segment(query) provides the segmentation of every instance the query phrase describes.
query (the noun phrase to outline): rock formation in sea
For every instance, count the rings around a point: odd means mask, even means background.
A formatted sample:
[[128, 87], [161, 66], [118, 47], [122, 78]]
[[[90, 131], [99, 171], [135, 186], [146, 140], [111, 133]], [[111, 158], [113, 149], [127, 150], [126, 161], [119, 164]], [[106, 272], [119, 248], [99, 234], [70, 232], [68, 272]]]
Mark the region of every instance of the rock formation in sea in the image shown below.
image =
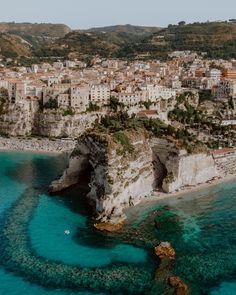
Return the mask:
[[152, 151], [147, 133], [143, 129], [138, 131], [126, 132], [126, 134], [119, 134], [125, 138], [129, 138], [129, 142], [122, 144], [114, 140], [111, 135], [105, 134], [89, 133], [84, 134], [80, 139], [74, 151], [71, 156], [70, 163], [68, 168], [60, 179], [53, 182], [50, 188], [51, 192], [59, 191], [79, 182], [81, 174], [87, 169], [91, 169], [91, 177], [89, 185], [90, 191], [87, 196], [89, 201], [93, 206], [98, 216], [99, 222], [107, 222], [118, 223], [122, 221], [125, 217], [123, 209], [136, 204], [142, 199], [150, 195], [155, 187], [155, 180], [152, 159]]
[[152, 195], [154, 190], [158, 188], [168, 193], [176, 191], [185, 186], [191, 185], [195, 185], [209, 181], [218, 175], [212, 156], [207, 154], [188, 154], [186, 150], [180, 149], [173, 142], [151, 136], [146, 130], [141, 128], [137, 130], [131, 129], [113, 134], [102, 132], [86, 132], [80, 138], [70, 158], [69, 165], [62, 177], [53, 182], [50, 187], [50, 191], [53, 193], [60, 191], [78, 183], [82, 174], [86, 171], [90, 171], [90, 180], [88, 184], [90, 191], [87, 196], [88, 199], [95, 211], [99, 222], [117, 224], [124, 221], [125, 217], [123, 210], [128, 207], [136, 205], [142, 200]]
[[159, 246], [155, 247], [155, 253], [159, 258], [161, 260], [163, 259], [174, 260], [176, 255], [175, 251], [169, 242], [161, 242]]
[[189, 293], [188, 286], [178, 277], [173, 277], [175, 276], [171, 277], [168, 280], [169, 285], [175, 288], [175, 295], [188, 295]]

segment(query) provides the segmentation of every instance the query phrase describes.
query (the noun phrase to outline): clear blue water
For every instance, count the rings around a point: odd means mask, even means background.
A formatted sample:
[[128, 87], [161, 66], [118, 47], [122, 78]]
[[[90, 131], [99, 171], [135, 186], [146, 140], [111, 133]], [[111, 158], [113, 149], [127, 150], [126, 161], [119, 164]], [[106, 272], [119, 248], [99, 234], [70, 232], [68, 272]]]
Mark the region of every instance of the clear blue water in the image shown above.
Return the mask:
[[[153, 247], [160, 241], [170, 241], [176, 250], [177, 258], [172, 268], [168, 271], [168, 275], [178, 275], [191, 287], [191, 294], [203, 294], [218, 295], [236, 294], [236, 183], [223, 184], [216, 187], [174, 200], [170, 200], [139, 206], [128, 210], [129, 222], [122, 234], [109, 234], [99, 233], [94, 230], [90, 221], [83, 190], [79, 188], [69, 191], [60, 196], [48, 196], [47, 187], [54, 178], [61, 174], [67, 163], [66, 159], [61, 156], [57, 156], [41, 154], [2, 152], [0, 158], [0, 295], [34, 294], [38, 295], [111, 294], [154, 294], [161, 295], [168, 291], [173, 292], [166, 285], [165, 274], [154, 275], [159, 263], [153, 254]], [[69, 230], [70, 234], [66, 235], [64, 230]]]

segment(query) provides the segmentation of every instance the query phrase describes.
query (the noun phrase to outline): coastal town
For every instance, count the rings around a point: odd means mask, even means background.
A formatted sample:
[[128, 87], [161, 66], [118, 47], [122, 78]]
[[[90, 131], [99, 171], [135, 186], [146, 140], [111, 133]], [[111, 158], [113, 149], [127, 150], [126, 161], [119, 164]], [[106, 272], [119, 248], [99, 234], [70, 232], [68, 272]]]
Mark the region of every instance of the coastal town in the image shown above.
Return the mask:
[[[34, 64], [30, 67], [17, 66], [12, 68], [2, 65], [0, 73], [0, 134], [25, 136], [34, 134], [51, 137], [78, 137], [85, 129], [90, 127], [95, 120], [111, 112], [110, 105], [117, 104], [118, 108], [141, 118], [157, 118], [167, 124], [171, 124], [177, 128], [181, 128], [181, 123], [188, 127], [190, 131], [198, 136], [199, 140], [206, 142], [212, 142], [212, 148], [233, 147], [235, 143], [233, 128], [227, 132], [227, 138], [218, 131], [212, 133], [209, 126], [201, 126], [204, 120], [203, 116], [197, 120], [188, 120], [196, 109], [199, 113], [204, 113], [207, 118], [217, 125], [224, 127], [236, 125], [236, 60], [206, 59], [204, 52], [200, 55], [190, 51], [176, 51], [169, 54], [169, 59], [164, 62], [157, 60], [142, 60], [129, 61], [114, 59], [103, 59], [95, 56], [89, 66], [84, 62], [77, 60], [58, 61], [51, 63]], [[30, 121], [34, 119], [43, 125], [40, 131], [34, 131], [35, 124]], [[180, 105], [180, 100], [187, 96], [188, 104], [194, 109], [190, 110], [185, 104]], [[44, 131], [51, 127], [55, 125], [56, 132]], [[41, 116], [34, 118], [39, 112]]]
[[235, 1], [231, 0], [215, 1], [213, 5], [202, 1], [124, 1], [84, 1], [80, 0], [52, 1], [7, 0], [2, 6], [0, 12], [0, 270], [0, 295], [93, 295], [229, 295], [236, 295], [236, 37]]

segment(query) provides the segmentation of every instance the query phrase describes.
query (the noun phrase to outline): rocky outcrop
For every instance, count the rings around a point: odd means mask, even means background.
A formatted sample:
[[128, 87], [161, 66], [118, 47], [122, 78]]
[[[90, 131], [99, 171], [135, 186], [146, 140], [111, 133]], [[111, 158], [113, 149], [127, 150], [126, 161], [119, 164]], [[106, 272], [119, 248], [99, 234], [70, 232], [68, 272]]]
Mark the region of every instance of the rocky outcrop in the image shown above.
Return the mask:
[[159, 246], [155, 247], [155, 252], [156, 256], [158, 256], [161, 260], [163, 259], [174, 260], [176, 255], [175, 251], [169, 242], [161, 242]]
[[188, 287], [179, 277], [173, 276], [168, 279], [168, 282], [170, 286], [175, 288], [175, 293], [173, 294], [178, 295], [188, 295], [189, 293]]
[[86, 114], [64, 115], [63, 111], [59, 110], [49, 110], [39, 111], [39, 106], [37, 101], [25, 101], [24, 99], [24, 103], [9, 104], [9, 105], [5, 107], [3, 114], [0, 114], [0, 134], [8, 135], [13, 136], [28, 136], [33, 135], [46, 137], [53, 138], [60, 138], [65, 137], [78, 138], [82, 134], [89, 128], [91, 128], [96, 119], [98, 119], [98, 114]]
[[97, 115], [93, 114], [76, 114], [72, 116], [69, 115], [65, 116], [61, 112], [53, 110], [44, 110], [44, 112], [38, 112], [34, 121], [34, 125], [32, 127], [32, 132], [37, 135], [49, 137], [69, 137], [76, 138], [83, 134], [87, 129], [92, 127], [93, 124], [98, 117]]
[[165, 167], [166, 171], [166, 176], [163, 180], [162, 187], [164, 191], [168, 193], [173, 192], [187, 186], [193, 186], [204, 183], [215, 178], [218, 174], [214, 160], [211, 154], [202, 154], [204, 153], [196, 154], [188, 154], [185, 150], [181, 150], [176, 147], [174, 143], [161, 139], [154, 138], [151, 140], [151, 144], [153, 151], [154, 157], [160, 161]]
[[137, 204], [146, 197], [151, 195], [153, 191], [157, 186], [162, 187], [165, 192], [172, 192], [188, 185], [195, 185], [206, 182], [214, 178], [217, 174], [214, 161], [210, 155], [204, 154], [189, 155], [186, 151], [178, 149], [175, 144], [163, 139], [152, 138], [142, 129], [135, 131], [131, 131], [119, 132], [114, 134], [92, 133], [85, 133], [79, 140], [71, 156], [69, 165], [61, 178], [52, 183], [50, 190], [52, 192], [60, 191], [73, 185], [79, 182], [82, 173], [90, 168], [91, 175], [89, 185], [90, 191], [87, 196], [94, 209], [100, 222], [117, 224], [125, 218], [123, 211], [126, 208]]
[[152, 164], [152, 150], [149, 143], [149, 139], [147, 135], [143, 130], [129, 132], [120, 133], [119, 136], [129, 140], [129, 143], [125, 142], [121, 143], [111, 135], [93, 133], [82, 136], [72, 154], [69, 166], [62, 177], [51, 185], [50, 190], [53, 192], [59, 191], [72, 185], [78, 182], [81, 173], [86, 169], [91, 169], [91, 177], [89, 185], [90, 191], [87, 196], [94, 209], [97, 214], [98, 219], [102, 222], [118, 223], [125, 218], [123, 209], [136, 204], [141, 200], [152, 193], [155, 183], [155, 179]]
[[25, 101], [25, 104], [9, 104], [9, 105], [5, 107], [3, 114], [0, 115], [0, 134], [8, 135], [13, 136], [24, 136], [31, 135], [32, 133], [32, 128], [34, 120], [35, 113], [37, 110], [37, 108], [34, 103], [28, 102], [27, 104]]
[[106, 223], [100, 222], [102, 223], [95, 223], [94, 226], [97, 230], [107, 232], [116, 232], [121, 230], [123, 226], [123, 222], [122, 222], [115, 224], [108, 222], [110, 223]]

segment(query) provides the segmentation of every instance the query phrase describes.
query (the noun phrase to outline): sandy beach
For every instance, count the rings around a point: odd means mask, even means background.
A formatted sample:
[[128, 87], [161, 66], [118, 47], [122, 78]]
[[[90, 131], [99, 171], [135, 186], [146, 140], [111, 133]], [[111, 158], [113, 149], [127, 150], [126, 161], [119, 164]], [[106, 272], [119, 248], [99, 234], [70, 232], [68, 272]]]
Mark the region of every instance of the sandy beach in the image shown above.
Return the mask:
[[12, 137], [0, 137], [0, 151], [8, 151], [23, 152], [40, 153], [55, 154], [59, 154], [63, 153], [70, 154], [73, 150], [75, 146], [76, 141], [72, 139], [59, 139], [37, 138], [33, 138], [35, 137], [30, 138]]
[[182, 200], [183, 198], [187, 198], [189, 199], [195, 197], [196, 193], [199, 193], [199, 196], [201, 196], [201, 191], [203, 194], [205, 190], [219, 186], [220, 184], [224, 184], [228, 182], [230, 183], [231, 182], [236, 181], [236, 175], [227, 175], [227, 176], [200, 184], [193, 186], [184, 187], [178, 191], [171, 193], [166, 193], [158, 191], [155, 191], [152, 195], [152, 196], [142, 200], [136, 207], [139, 208], [149, 206], [152, 204], [166, 200]]

